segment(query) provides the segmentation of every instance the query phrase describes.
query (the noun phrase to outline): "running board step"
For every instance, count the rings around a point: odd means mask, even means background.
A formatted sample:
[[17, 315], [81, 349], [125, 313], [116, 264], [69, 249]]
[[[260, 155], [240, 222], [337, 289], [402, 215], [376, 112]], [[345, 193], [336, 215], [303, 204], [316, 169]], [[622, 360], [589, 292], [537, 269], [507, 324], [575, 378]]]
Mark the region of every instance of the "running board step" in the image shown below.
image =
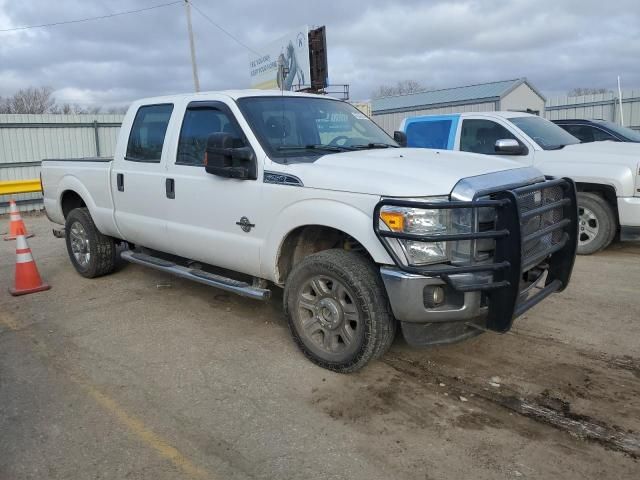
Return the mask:
[[121, 258], [129, 262], [147, 266], [162, 271], [190, 280], [207, 285], [211, 286], [243, 296], [260, 300], [267, 300], [271, 296], [271, 290], [255, 287], [245, 282], [210, 273], [202, 270], [182, 266], [167, 260], [142, 253], [127, 250], [121, 253]]

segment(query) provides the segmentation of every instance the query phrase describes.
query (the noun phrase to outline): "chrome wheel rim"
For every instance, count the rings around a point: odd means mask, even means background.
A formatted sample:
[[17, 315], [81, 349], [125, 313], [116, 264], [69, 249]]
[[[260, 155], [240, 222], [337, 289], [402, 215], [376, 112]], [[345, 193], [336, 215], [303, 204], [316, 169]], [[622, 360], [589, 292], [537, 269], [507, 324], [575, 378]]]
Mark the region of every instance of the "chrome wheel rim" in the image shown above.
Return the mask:
[[579, 230], [578, 235], [579, 245], [583, 246], [588, 244], [596, 238], [599, 232], [599, 222], [592, 210], [580, 206], [578, 210], [579, 216]]
[[81, 223], [76, 221], [72, 224], [69, 232], [71, 248], [73, 254], [76, 261], [80, 266], [85, 267], [89, 264], [90, 258], [90, 242], [86, 231]]
[[344, 284], [333, 278], [326, 276], [314, 276], [303, 285], [299, 292], [297, 304], [297, 316], [298, 330], [301, 336], [321, 351], [327, 354], [339, 354], [350, 348], [354, 343], [362, 326], [360, 315], [354, 301], [354, 298]]

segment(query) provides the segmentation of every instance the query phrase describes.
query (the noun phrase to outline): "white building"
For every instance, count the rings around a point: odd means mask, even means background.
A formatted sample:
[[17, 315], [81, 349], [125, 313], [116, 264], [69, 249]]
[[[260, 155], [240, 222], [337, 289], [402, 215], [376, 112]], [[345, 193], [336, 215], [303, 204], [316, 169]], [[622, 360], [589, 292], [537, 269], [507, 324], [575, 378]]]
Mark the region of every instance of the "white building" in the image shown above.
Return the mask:
[[543, 115], [545, 105], [545, 97], [524, 78], [459, 87], [428, 91], [417, 93], [379, 98], [372, 101], [372, 119], [389, 133], [393, 133], [398, 127], [404, 118], [422, 115], [504, 110], [527, 111]]

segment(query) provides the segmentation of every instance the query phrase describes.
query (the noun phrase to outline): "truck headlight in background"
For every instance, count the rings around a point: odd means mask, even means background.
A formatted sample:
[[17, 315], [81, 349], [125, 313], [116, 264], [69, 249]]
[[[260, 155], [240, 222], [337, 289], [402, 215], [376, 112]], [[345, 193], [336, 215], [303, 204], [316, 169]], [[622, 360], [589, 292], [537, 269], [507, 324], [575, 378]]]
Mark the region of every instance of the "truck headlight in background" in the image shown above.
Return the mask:
[[[380, 227], [394, 232], [420, 236], [421, 235], [429, 236], [447, 234], [451, 231], [451, 209], [431, 209], [393, 206], [389, 205], [381, 207], [379, 217]], [[448, 261], [450, 247], [448, 241], [421, 241], [417, 239], [403, 239], [385, 238], [387, 244], [397, 252], [401, 250], [409, 265], [418, 266]], [[430, 197], [432, 198], [408, 199], [402, 200], [409, 200], [435, 202], [448, 201], [448, 197]]]

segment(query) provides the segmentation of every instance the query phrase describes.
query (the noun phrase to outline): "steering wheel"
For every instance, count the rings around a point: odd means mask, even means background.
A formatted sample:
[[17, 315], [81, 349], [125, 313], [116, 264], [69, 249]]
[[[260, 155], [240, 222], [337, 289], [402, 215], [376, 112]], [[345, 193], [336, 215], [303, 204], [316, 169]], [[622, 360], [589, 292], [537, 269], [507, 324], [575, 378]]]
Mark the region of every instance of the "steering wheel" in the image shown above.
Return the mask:
[[[342, 135], [336, 137], [332, 139], [329, 143], [330, 146], [345, 146], [348, 140], [350, 140], [350, 137]], [[343, 143], [339, 144], [340, 141], [343, 141]]]

